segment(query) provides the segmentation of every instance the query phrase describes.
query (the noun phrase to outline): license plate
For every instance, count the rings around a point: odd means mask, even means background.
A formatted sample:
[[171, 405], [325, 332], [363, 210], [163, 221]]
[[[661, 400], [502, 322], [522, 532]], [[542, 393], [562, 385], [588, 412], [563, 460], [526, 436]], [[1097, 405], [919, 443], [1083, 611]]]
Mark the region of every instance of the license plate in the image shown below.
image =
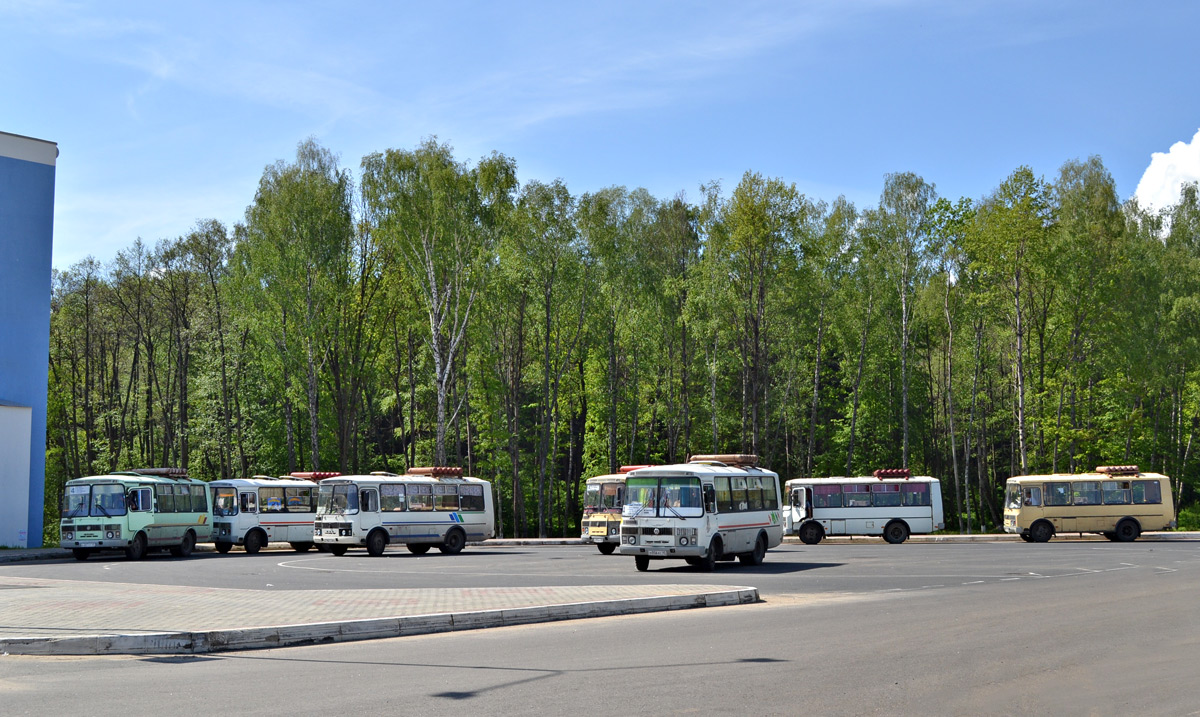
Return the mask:
[[667, 550], [663, 549], [652, 549], [648, 550], [648, 554], [652, 556], [663, 556], [667, 555]]
[[99, 547], [99, 541], [83, 541], [79, 543], [79, 547]]

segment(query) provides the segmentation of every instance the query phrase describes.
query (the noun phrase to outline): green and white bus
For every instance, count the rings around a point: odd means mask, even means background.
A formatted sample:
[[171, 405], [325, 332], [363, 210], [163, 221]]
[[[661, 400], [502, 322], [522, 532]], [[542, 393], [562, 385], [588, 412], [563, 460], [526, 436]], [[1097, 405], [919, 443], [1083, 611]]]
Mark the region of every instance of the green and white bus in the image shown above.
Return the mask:
[[183, 468], [145, 468], [70, 480], [65, 485], [60, 524], [62, 546], [71, 550], [76, 560], [85, 560], [97, 551], [122, 549], [129, 560], [141, 560], [149, 551], [169, 549], [176, 557], [188, 557], [198, 541], [210, 541], [212, 530], [207, 484], [201, 480], [190, 479]]

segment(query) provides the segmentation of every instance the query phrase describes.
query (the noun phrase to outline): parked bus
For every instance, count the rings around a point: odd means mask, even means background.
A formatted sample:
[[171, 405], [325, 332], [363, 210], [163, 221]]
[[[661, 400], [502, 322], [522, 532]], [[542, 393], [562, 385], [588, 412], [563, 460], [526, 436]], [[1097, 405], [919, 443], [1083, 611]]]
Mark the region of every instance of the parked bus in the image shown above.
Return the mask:
[[210, 482], [214, 518], [212, 538], [218, 553], [228, 553], [234, 545], [242, 545], [247, 553], [257, 553], [270, 542], [288, 542], [296, 551], [303, 552], [312, 549], [317, 486], [314, 481], [327, 477], [337, 477], [340, 473], [297, 473], [277, 478], [258, 474], [248, 479], [224, 479]]
[[646, 571], [651, 560], [681, 559], [706, 571], [714, 570], [715, 562], [738, 558], [744, 565], [760, 565], [767, 550], [782, 543], [778, 475], [757, 467], [757, 455], [693, 455], [688, 463], [642, 468], [627, 474], [622, 516], [620, 554], [634, 556], [637, 570]]
[[123, 549], [128, 560], [140, 560], [151, 550], [169, 549], [176, 557], [189, 557], [198, 541], [209, 541], [212, 531], [206, 483], [188, 478], [186, 470], [175, 468], [146, 468], [70, 480], [65, 485], [60, 524], [62, 546], [70, 549], [77, 560], [85, 560], [98, 550]]
[[928, 476], [911, 476], [909, 469], [879, 469], [871, 477], [837, 477], [792, 479], [785, 484], [788, 506], [784, 513], [786, 533], [798, 536], [804, 544], [815, 545], [827, 536], [848, 535], [882, 536], [888, 543], [901, 544], [912, 534], [927, 534], [944, 528], [943, 503], [940, 481]]
[[583, 516], [581, 522], [581, 542], [595, 544], [602, 554], [609, 555], [613, 553], [620, 543], [620, 534], [621, 513], [624, 497], [626, 474], [633, 470], [649, 466], [622, 466], [619, 473], [595, 476], [586, 480]]
[[1007, 481], [1004, 515], [1004, 532], [1017, 534], [1027, 542], [1048, 542], [1055, 534], [1065, 532], [1100, 533], [1110, 540], [1126, 542], [1136, 540], [1143, 531], [1175, 528], [1175, 522], [1170, 480], [1161, 474], [1140, 472], [1137, 466], [1099, 466], [1094, 473], [1067, 475], [1061, 474], [1013, 477]]
[[482, 540], [495, 536], [492, 485], [484, 480], [462, 476], [461, 468], [441, 467], [410, 468], [406, 475], [378, 472], [368, 475], [323, 479], [319, 485], [314, 540], [318, 546], [324, 545], [335, 555], [344, 555], [350, 547], [365, 546], [369, 555], [379, 557], [390, 543], [404, 544], [410, 552], [421, 556], [434, 546], [444, 553], [455, 554], [461, 551], [468, 540]]

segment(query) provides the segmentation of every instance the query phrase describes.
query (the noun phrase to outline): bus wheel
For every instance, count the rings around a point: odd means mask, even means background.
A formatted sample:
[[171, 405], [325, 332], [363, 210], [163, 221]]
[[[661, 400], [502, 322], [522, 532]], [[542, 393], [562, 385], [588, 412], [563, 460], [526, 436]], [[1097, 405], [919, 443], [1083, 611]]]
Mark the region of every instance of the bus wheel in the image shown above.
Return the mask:
[[411, 554], [422, 555], [427, 553], [430, 549], [430, 544], [424, 543], [410, 543], [405, 546]]
[[196, 540], [195, 534], [189, 530], [183, 536], [180, 545], [171, 547], [170, 551], [173, 556], [178, 557], [185, 558], [190, 556], [195, 548]]
[[125, 555], [128, 560], [140, 560], [146, 557], [147, 549], [147, 539], [143, 533], [138, 533], [129, 547], [125, 548]]
[[1044, 543], [1049, 541], [1054, 535], [1054, 530], [1052, 525], [1048, 522], [1044, 520], [1039, 520], [1032, 525], [1029, 532], [1031, 540], [1038, 543]]
[[81, 561], [85, 561], [90, 557], [91, 551], [87, 549], [79, 548], [72, 549], [72, 554], [75, 559]]
[[1140, 527], [1135, 520], [1127, 518], [1122, 520], [1117, 524], [1115, 532], [1116, 540], [1120, 542], [1130, 542], [1136, 540], [1140, 535]]
[[387, 544], [386, 533], [382, 530], [375, 530], [369, 534], [366, 544], [368, 554], [373, 557], [377, 557], [383, 554]]
[[639, 555], [635, 557], [635, 566], [638, 571], [643, 572], [647, 571], [649, 566], [649, 557], [647, 556]]
[[883, 536], [886, 542], [893, 544], [902, 544], [909, 536], [909, 528], [903, 521], [893, 521], [885, 527]]
[[1019, 534], [1020, 539], [1027, 543], [1032, 542], [1032, 538], [1027, 531]]
[[265, 536], [260, 530], [251, 530], [245, 537], [244, 547], [247, 554], [253, 554], [257, 553], [266, 545], [267, 541]]
[[330, 544], [329, 547], [329, 552], [336, 556], [341, 556], [345, 554], [348, 549], [348, 545], [336, 544]]
[[740, 563], [747, 566], [756, 566], [761, 565], [765, 557], [766, 549], [766, 537], [761, 533], [757, 538], [753, 552], [748, 553], [744, 553], [738, 556]]
[[465, 537], [461, 529], [453, 528], [446, 535], [443, 543], [438, 546], [440, 551], [445, 554], [456, 554], [462, 551], [465, 545]]
[[1111, 541], [1117, 541], [1117, 534], [1113, 531], [1106, 531], [1101, 534], [1108, 540]]
[[230, 551], [232, 547], [232, 543], [226, 542], [215, 542], [215, 549], [218, 553], [222, 554], [226, 554]]
[[314, 544], [313, 542], [294, 542], [290, 543], [291, 547], [297, 552], [307, 552], [313, 548]]
[[701, 558], [698, 567], [704, 572], [713, 572], [715, 569], [715, 564], [720, 557], [722, 552], [722, 544], [719, 537], [714, 537], [711, 541], [706, 555]]
[[800, 540], [805, 544], [810, 545], [814, 545], [819, 543], [823, 536], [823, 530], [820, 523], [810, 522], [801, 526], [799, 533]]
[[604, 555], [609, 555], [613, 554], [617, 546], [615, 543], [598, 543], [597, 547], [600, 553]]

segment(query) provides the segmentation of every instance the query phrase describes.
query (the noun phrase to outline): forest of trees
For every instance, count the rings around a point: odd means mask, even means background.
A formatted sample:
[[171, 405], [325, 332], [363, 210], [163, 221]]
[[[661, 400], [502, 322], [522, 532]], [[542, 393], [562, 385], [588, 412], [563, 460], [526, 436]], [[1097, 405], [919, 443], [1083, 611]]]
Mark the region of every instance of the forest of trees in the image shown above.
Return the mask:
[[499, 529], [508, 536], [577, 535], [582, 480], [624, 465], [681, 461], [693, 453], [754, 452], [782, 476], [864, 474], [881, 467], [907, 467], [943, 480], [949, 530], [995, 530], [1004, 480], [1015, 474], [1086, 471], [1101, 463], [1133, 464], [1172, 476], [1182, 504], [1194, 504], [1199, 461], [1191, 446], [1200, 423], [1200, 205], [1196, 185], [1185, 186], [1176, 206], [1153, 214], [1122, 200], [1100, 158], [1066, 162], [1050, 180], [1018, 167], [986, 197], [950, 200], [911, 172], [886, 175], [877, 207], [807, 197], [787, 182], [748, 171], [734, 187], [702, 186], [698, 203], [617, 187], [574, 196], [563, 182], [518, 184], [514, 159], [495, 153], [471, 164], [455, 158], [451, 147], [431, 138], [415, 148], [368, 155], [355, 173], [311, 139], [300, 144], [295, 159], [268, 165], [240, 224], [201, 219], [189, 234], [148, 245], [136, 238], [108, 264], [89, 258], [55, 274], [52, 303], [47, 466], [47, 542], [57, 543], [57, 507], [65, 479], [138, 466], [171, 464], [206, 479], [318, 469], [357, 473], [427, 464], [453, 464], [496, 485]]

